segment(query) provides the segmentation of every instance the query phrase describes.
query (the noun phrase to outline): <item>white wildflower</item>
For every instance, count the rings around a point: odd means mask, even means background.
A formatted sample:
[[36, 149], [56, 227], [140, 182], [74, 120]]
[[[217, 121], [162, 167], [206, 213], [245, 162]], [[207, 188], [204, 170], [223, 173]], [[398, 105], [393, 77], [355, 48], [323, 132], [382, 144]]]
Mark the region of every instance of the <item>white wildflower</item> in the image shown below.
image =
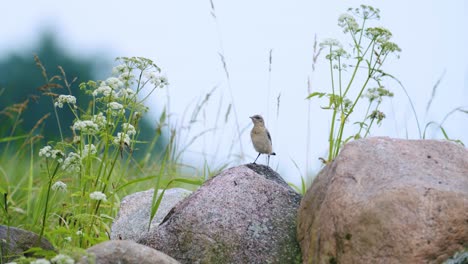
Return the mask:
[[105, 82], [106, 84], [115, 90], [116, 90], [120, 88], [124, 86], [123, 85], [122, 81], [115, 77], [112, 77], [108, 78]]
[[123, 123], [122, 126], [122, 130], [127, 134], [130, 136], [134, 135], [136, 134], [136, 130], [134, 126], [128, 123]]
[[51, 261], [52, 263], [57, 264], [73, 264], [75, 263], [74, 259], [67, 255], [63, 254], [59, 254], [52, 258]]
[[161, 76], [160, 79], [160, 83], [159, 88], [163, 88], [165, 86], [169, 84], [166, 76]]
[[97, 124], [100, 129], [101, 127], [101, 129], [106, 127], [107, 121], [106, 116], [101, 112], [98, 114], [93, 116], [91, 119], [95, 124]]
[[90, 194], [90, 198], [93, 200], [102, 201], [107, 201], [106, 195], [104, 193], [97, 191], [94, 192]]
[[51, 189], [55, 191], [59, 191], [66, 192], [67, 190], [67, 186], [64, 182], [60, 181], [58, 181], [54, 183], [51, 188], [53, 188]]
[[84, 121], [78, 120], [73, 125], [73, 130], [80, 130], [84, 133], [93, 134], [95, 134], [99, 129], [98, 125], [91, 120], [82, 120]]
[[113, 139], [114, 144], [119, 145], [124, 144], [128, 146], [130, 145], [130, 138], [128, 134], [119, 132], [115, 138], [114, 137], [114, 141]]
[[108, 105], [108, 107], [112, 109], [113, 110], [118, 110], [123, 109], [123, 105], [119, 103], [115, 102], [110, 102]]
[[62, 151], [58, 150], [54, 150], [51, 146], [46, 146], [42, 148], [41, 148], [39, 152], [39, 156], [44, 156], [48, 158], [57, 159], [57, 162], [61, 163], [63, 160], [64, 155]]
[[92, 144], [88, 145], [89, 144], [85, 145], [83, 149], [82, 156], [84, 158], [90, 155], [93, 155], [97, 153], [96, 147]]
[[348, 14], [345, 13], [340, 16], [338, 20], [338, 25], [343, 28], [344, 33], [350, 32], [354, 34], [355, 33], [359, 30], [359, 26], [355, 19], [352, 15]]
[[112, 111], [113, 109], [112, 115], [115, 116], [120, 114], [121, 115], [125, 114], [125, 110], [122, 104], [121, 104], [117, 102], [111, 102], [107, 105]]
[[43, 259], [37, 259], [30, 262], [30, 264], [50, 264], [50, 263], [47, 259], [41, 258]]
[[64, 238], [65, 241], [70, 242], [72, 241], [72, 237], [68, 236]]
[[105, 85], [105, 83], [101, 83], [101, 84], [97, 89], [92, 92], [93, 96], [97, 96], [101, 94], [105, 96], [106, 97], [110, 96], [114, 96], [116, 95], [113, 89], [109, 86]]
[[123, 64], [115, 66], [112, 70], [112, 74], [115, 76], [122, 74], [131, 72], [131, 70], [127, 65]]
[[151, 83], [155, 86], [159, 86], [160, 84], [160, 78], [158, 74], [156, 72], [152, 71], [150, 72], [145, 72], [145, 76], [148, 80]]
[[71, 152], [68, 155], [68, 156], [63, 163], [62, 168], [63, 170], [67, 170], [71, 172], [79, 172], [81, 163], [81, 157], [77, 153]]
[[135, 94], [135, 91], [130, 88], [122, 88], [119, 92], [119, 96], [122, 97], [127, 97], [131, 96]]
[[56, 107], [62, 108], [64, 103], [69, 103], [67, 104], [75, 105], [76, 103], [76, 98], [74, 96], [70, 95], [59, 95], [59, 96], [54, 104], [55, 108]]
[[324, 39], [320, 44], [320, 48], [321, 47], [329, 48], [329, 46], [333, 47], [334, 46], [338, 47], [342, 47], [341, 43], [336, 39], [330, 38], [326, 38], [328, 39]]
[[133, 84], [133, 81], [132, 81], [135, 77], [134, 73], [133, 75], [129, 70], [129, 72], [125, 72], [121, 74], [120, 74], [118, 78], [123, 82], [127, 84], [127, 85], [130, 84], [130, 85]]
[[84, 233], [80, 230], [79, 229], [76, 233], [77, 236], [82, 236], [83, 234]]
[[42, 148], [41, 148], [39, 152], [39, 156], [51, 157], [49, 156], [51, 156], [51, 152], [52, 148], [51, 146], [46, 146]]

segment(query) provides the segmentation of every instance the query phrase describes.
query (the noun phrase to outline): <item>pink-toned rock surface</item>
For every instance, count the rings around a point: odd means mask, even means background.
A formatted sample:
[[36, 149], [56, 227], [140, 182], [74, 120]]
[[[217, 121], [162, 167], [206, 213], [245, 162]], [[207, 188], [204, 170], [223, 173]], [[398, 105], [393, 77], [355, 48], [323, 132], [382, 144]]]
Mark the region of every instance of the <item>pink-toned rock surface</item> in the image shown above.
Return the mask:
[[168, 214], [159, 227], [144, 234], [137, 242], [164, 252], [182, 263], [268, 263], [289, 264], [300, 263], [300, 251], [296, 236], [297, 224], [296, 226], [297, 212], [301, 197], [282, 179], [280, 175], [267, 166], [256, 164], [248, 164], [225, 170], [209, 180], [200, 188], [180, 203]]
[[178, 262], [169, 256], [152, 248], [145, 246], [129, 240], [113, 240], [109, 241], [106, 241], [87, 249], [87, 255], [80, 260], [79, 264], [180, 264]]
[[464, 147], [448, 141], [424, 140], [404, 140], [385, 138], [369, 138], [348, 143], [336, 159], [324, 168], [314, 181], [301, 202], [298, 217], [298, 237], [301, 247], [304, 263], [441, 263], [456, 252], [468, 247], [468, 152]]

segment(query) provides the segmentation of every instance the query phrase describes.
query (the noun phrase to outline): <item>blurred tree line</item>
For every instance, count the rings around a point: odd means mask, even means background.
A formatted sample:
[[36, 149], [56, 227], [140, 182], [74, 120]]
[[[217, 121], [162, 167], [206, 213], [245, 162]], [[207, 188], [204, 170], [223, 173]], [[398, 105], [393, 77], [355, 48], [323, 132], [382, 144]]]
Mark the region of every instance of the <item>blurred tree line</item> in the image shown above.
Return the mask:
[[[46, 117], [36, 130], [38, 134], [42, 135], [44, 144], [51, 140], [58, 140], [60, 136], [57, 122], [54, 113], [53, 98], [43, 94], [42, 88], [46, 85], [47, 81], [34, 59], [34, 54], [37, 55], [47, 71], [48, 79], [56, 75], [63, 76], [58, 66], [62, 67], [69, 83], [75, 80], [71, 86], [71, 92], [77, 99], [77, 104], [81, 109], [86, 109], [92, 97], [79, 91], [79, 84], [86, 81], [103, 79], [107, 77], [102, 69], [110, 70], [113, 61], [109, 58], [87, 58], [72, 54], [68, 51], [61, 48], [59, 43], [51, 31], [47, 31], [42, 34], [33, 54], [27, 51], [13, 53], [0, 57], [0, 138], [15, 135], [21, 135], [29, 133], [38, 123], [42, 118]], [[72, 132], [70, 128], [75, 118], [69, 108], [65, 107], [58, 112], [64, 137], [72, 137]], [[139, 140], [144, 141], [151, 141], [154, 136], [155, 121], [151, 122], [147, 119], [142, 119]], [[62, 81], [55, 80], [54, 83], [62, 84], [62, 88], [54, 88], [53, 92], [64, 95], [69, 93]], [[162, 149], [163, 144], [160, 139], [154, 150], [159, 153]], [[139, 150], [144, 149], [147, 144], [139, 144]], [[0, 151], [5, 144], [0, 142]], [[134, 154], [143, 153], [143, 151], [138, 151]]]

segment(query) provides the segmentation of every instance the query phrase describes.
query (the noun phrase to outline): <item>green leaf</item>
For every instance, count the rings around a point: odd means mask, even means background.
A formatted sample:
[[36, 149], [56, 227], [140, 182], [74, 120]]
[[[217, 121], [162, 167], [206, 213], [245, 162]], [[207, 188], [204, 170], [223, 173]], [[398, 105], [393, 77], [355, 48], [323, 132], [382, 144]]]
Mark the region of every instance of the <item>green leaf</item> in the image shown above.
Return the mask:
[[8, 137], [0, 138], [0, 143], [6, 142], [13, 141], [24, 138], [28, 137], [28, 135], [20, 135], [22, 136], [18, 136]]
[[151, 180], [156, 178], [158, 176], [147, 176], [149, 177], [140, 178], [133, 180], [130, 181], [118, 187], [115, 191], [116, 192], [120, 191], [120, 190], [125, 188], [129, 186], [130, 185], [141, 182]]
[[328, 94], [324, 93], [318, 92], [314, 92], [310, 94], [305, 98], [308, 99], [309, 99], [313, 97], [317, 97], [321, 98], [326, 95]]
[[180, 178], [176, 178], [171, 180], [170, 180], [166, 186], [161, 192], [156, 200], [155, 201], [155, 197], [158, 195], [158, 190], [154, 189], [153, 200], [151, 210], [150, 218], [148, 226], [148, 231], [149, 229], [152, 221], [159, 207], [165, 192], [173, 182], [178, 182], [195, 185], [199, 185], [203, 184], [203, 180], [201, 179], [196, 179]]

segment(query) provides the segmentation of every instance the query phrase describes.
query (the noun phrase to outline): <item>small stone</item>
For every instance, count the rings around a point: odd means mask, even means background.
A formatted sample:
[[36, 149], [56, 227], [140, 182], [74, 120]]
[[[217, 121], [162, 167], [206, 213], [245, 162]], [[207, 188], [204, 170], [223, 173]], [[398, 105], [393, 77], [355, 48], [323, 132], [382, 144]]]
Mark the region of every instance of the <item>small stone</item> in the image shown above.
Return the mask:
[[38, 247], [44, 250], [54, 251], [54, 248], [50, 242], [43, 237], [39, 242], [39, 236], [35, 233], [18, 228], [0, 225], [0, 246], [1, 260], [6, 263], [15, 259], [16, 258], [24, 256], [27, 257], [45, 257], [42, 255], [35, 255], [32, 253], [23, 253], [31, 248]]

